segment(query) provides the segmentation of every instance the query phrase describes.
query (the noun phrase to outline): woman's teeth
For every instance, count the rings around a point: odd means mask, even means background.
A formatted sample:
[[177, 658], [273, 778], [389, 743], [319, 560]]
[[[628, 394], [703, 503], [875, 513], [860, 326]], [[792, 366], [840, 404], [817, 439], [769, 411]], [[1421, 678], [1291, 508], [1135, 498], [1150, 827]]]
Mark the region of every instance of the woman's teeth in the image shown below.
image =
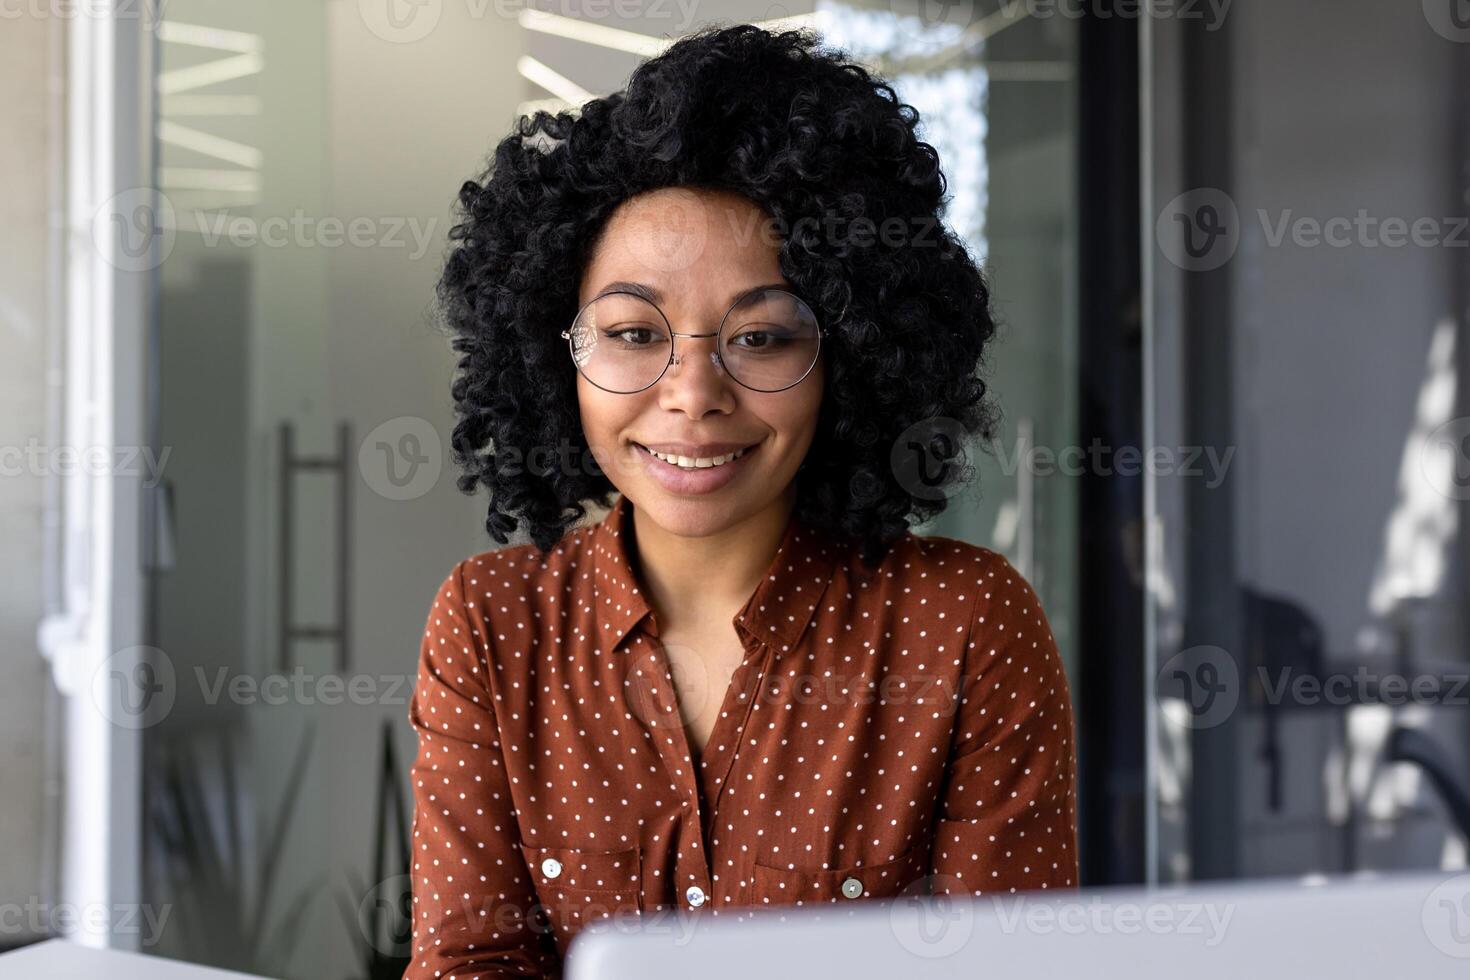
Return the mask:
[[727, 454], [711, 458], [701, 457], [691, 457], [667, 454], [654, 451], [638, 443], [639, 448], [661, 460], [685, 469], [718, 467], [734, 460], [745, 454], [749, 447]]

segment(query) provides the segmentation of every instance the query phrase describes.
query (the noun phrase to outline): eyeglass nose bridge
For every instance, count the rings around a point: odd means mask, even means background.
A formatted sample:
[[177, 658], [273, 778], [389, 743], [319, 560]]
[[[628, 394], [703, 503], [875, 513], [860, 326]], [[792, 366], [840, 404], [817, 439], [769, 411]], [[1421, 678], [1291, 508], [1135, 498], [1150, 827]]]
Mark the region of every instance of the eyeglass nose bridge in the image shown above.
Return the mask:
[[[684, 333], [670, 330], [670, 337], [688, 337], [692, 338], [711, 337], [719, 337], [720, 331], [704, 333]], [[671, 359], [665, 367], [665, 373], [669, 366], [677, 366], [684, 363], [681, 355], [671, 340]], [[725, 367], [717, 346], [710, 353], [711, 363], [719, 367]]]

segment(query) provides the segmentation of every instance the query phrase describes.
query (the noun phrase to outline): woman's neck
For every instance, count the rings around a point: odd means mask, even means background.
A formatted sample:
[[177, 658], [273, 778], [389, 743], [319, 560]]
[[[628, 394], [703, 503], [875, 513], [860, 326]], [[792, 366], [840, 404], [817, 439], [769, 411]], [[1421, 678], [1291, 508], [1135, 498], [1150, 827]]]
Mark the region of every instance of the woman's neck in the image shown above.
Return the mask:
[[693, 537], [669, 533], [633, 507], [632, 518], [639, 575], [648, 593], [648, 601], [655, 612], [661, 631], [728, 621], [753, 594], [781, 542], [794, 507], [794, 494], [787, 493], [756, 514], [715, 534]]

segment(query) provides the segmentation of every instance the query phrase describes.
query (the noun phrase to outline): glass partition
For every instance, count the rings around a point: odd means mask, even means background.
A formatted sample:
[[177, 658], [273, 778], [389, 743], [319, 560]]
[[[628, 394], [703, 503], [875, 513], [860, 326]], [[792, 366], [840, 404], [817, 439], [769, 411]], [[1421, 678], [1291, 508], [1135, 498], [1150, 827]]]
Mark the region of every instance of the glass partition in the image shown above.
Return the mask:
[[1147, 296], [1150, 442], [1194, 463], [1149, 470], [1152, 872], [1161, 881], [1464, 868], [1470, 824], [1470, 657], [1465, 618], [1465, 352], [1466, 39], [1428, 5], [1291, 3], [1235, 4], [1218, 23], [1155, 18], [1144, 21]]

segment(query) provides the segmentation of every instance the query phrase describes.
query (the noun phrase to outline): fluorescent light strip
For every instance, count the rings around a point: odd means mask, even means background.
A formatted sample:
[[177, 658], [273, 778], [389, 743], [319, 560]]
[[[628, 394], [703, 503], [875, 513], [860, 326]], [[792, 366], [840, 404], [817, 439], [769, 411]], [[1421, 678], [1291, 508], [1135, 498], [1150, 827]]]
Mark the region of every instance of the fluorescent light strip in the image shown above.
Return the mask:
[[[168, 197], [176, 217], [176, 230], [191, 230], [208, 227], [208, 222], [201, 224], [197, 219], [201, 216], [212, 215], [222, 211], [233, 212], [260, 204], [257, 196], [232, 192], [175, 190], [169, 192]], [[186, 217], [196, 219], [191, 222]]]
[[260, 190], [259, 174], [250, 171], [221, 169], [162, 167], [158, 169], [161, 188], [166, 191], [173, 189], [210, 190], [256, 193]]
[[522, 56], [517, 63], [517, 70], [523, 77], [561, 99], [571, 104], [579, 106], [593, 98], [593, 94], [543, 63], [529, 56]]
[[202, 64], [162, 72], [158, 77], [156, 89], [160, 95], [169, 95], [204, 87], [225, 81], [257, 74], [263, 70], [263, 59], [259, 53], [248, 53], [206, 62]]
[[526, 8], [519, 13], [519, 25], [527, 30], [552, 35], [645, 57], [656, 56], [666, 49], [672, 41], [557, 14]]
[[189, 24], [166, 20], [159, 24], [157, 35], [161, 41], [240, 53], [259, 53], [262, 48], [262, 38], [258, 34], [220, 29], [203, 25]]
[[258, 148], [223, 138], [167, 120], [163, 120], [158, 123], [157, 134], [161, 142], [186, 149], [250, 169], [258, 170], [262, 167], [263, 155]]
[[999, 9], [975, 22], [964, 30], [961, 40], [961, 46], [976, 40], [983, 41], [988, 40], [1007, 28], [1029, 17], [1024, 4], [1003, 4]]
[[772, 31], [777, 31], [804, 28], [819, 28], [826, 12], [820, 10], [808, 13], [784, 16], [755, 22], [755, 26]]

